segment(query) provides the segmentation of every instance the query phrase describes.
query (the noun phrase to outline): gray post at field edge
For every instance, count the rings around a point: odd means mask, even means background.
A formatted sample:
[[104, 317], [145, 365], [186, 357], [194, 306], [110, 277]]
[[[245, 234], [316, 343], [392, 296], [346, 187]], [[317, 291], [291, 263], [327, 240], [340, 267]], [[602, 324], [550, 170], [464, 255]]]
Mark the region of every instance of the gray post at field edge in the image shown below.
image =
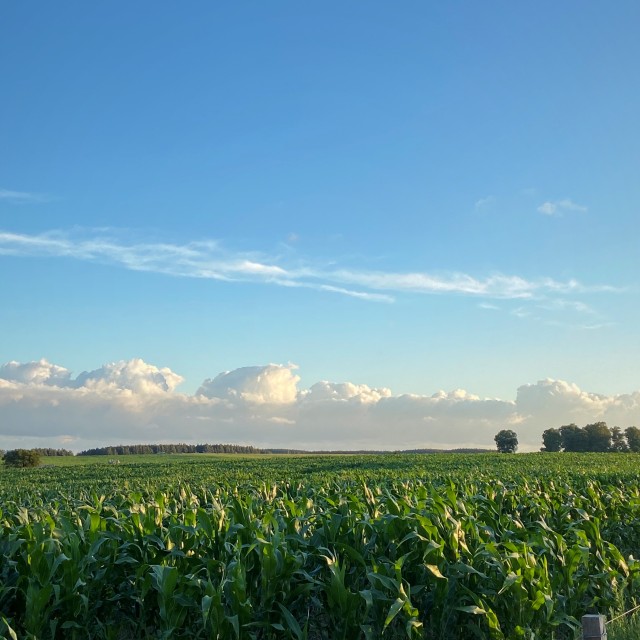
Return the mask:
[[583, 640], [607, 640], [607, 635], [605, 623], [605, 617], [602, 615], [592, 614], [583, 616], [582, 619]]

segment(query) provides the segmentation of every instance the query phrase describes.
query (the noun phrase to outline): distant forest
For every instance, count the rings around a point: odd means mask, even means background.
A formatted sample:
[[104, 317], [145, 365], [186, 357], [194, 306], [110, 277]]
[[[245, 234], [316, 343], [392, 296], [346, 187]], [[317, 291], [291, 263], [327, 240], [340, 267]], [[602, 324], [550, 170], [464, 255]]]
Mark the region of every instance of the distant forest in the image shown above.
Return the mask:
[[348, 454], [417, 453], [488, 453], [489, 449], [454, 449], [450, 450], [434, 449], [416, 449], [400, 451], [378, 450], [334, 450], [316, 451], [276, 448], [262, 449], [251, 446], [246, 446], [230, 444], [203, 444], [193, 445], [181, 443], [177, 444], [146, 444], [110, 446], [91, 449], [78, 453], [79, 456], [94, 456], [99, 455], [118, 456], [140, 454], [190, 454], [205, 453], [248, 454]]
[[[43, 457], [64, 456], [121, 456], [141, 454], [196, 454], [200, 453], [233, 454], [320, 454], [328, 455], [393, 454], [416, 453], [426, 454], [433, 453], [490, 453], [490, 449], [481, 449], [465, 448], [444, 450], [440, 449], [415, 449], [399, 451], [379, 450], [311, 450], [276, 448], [262, 449], [257, 447], [231, 444], [200, 444], [194, 445], [182, 443], [176, 444], [148, 444], [122, 445], [94, 448], [82, 451], [76, 454], [72, 450], [49, 448], [36, 448], [31, 450]], [[0, 461], [6, 452], [0, 449]]]
[[44, 448], [35, 448], [30, 450], [37, 452], [41, 456], [51, 457], [56, 456], [73, 456], [74, 452], [66, 449]]
[[266, 451], [252, 446], [246, 446], [230, 444], [200, 444], [194, 445], [183, 443], [177, 444], [149, 444], [121, 445], [104, 447], [89, 449], [78, 453], [79, 456], [88, 456], [105, 455], [114, 456], [144, 454], [180, 454], [213, 453], [252, 454], [264, 453]]
[[[68, 449], [42, 448], [32, 449], [42, 457], [63, 456], [120, 456], [140, 454], [327, 454], [394, 454], [417, 453], [425, 454], [436, 453], [489, 453], [495, 450], [474, 448], [444, 449], [424, 448], [398, 451], [380, 450], [309, 450], [278, 448], [263, 449], [248, 445], [226, 444], [143, 444], [110, 446], [87, 449], [76, 454]], [[542, 435], [543, 446], [541, 452], [640, 452], [640, 429], [633, 426], [623, 430], [618, 427], [609, 428], [605, 422], [597, 422], [581, 428], [574, 424], [545, 430]], [[0, 449], [0, 460], [5, 452]]]

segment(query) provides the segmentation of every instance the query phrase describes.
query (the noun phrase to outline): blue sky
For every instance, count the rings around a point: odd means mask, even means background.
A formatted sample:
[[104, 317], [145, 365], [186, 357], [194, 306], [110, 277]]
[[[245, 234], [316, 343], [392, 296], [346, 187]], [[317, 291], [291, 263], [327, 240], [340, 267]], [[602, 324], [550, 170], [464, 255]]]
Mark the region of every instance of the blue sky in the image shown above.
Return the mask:
[[[0, 254], [0, 362], [53, 363], [78, 374], [121, 360], [174, 371], [185, 380], [172, 392], [194, 397], [204, 380], [237, 369], [259, 377], [257, 366], [294, 364], [299, 393], [324, 380], [429, 397], [442, 388], [515, 403], [519, 388], [550, 378], [602, 398], [636, 397], [640, 352], [638, 288], [640, 93], [637, 82], [639, 5], [622, 0], [610, 6], [598, 2], [480, 3], [319, 3], [251, 3], [240, 6], [195, 2], [187, 8], [166, 2], [4, 4], [0, 10]], [[535, 440], [544, 428], [576, 420], [572, 409], [560, 408], [553, 416], [515, 411]], [[33, 415], [28, 428], [0, 438], [41, 437]], [[640, 419], [640, 411], [634, 406], [618, 417], [624, 427]], [[366, 439], [366, 419], [357, 442], [377, 446], [379, 434]], [[429, 430], [407, 437], [407, 442], [431, 442]], [[485, 441], [462, 431], [450, 443]], [[214, 426], [202, 435], [215, 442], [220, 434]], [[12, 385], [36, 383], [7, 375]], [[93, 441], [81, 433], [53, 435]], [[292, 384], [284, 373], [272, 384]]]

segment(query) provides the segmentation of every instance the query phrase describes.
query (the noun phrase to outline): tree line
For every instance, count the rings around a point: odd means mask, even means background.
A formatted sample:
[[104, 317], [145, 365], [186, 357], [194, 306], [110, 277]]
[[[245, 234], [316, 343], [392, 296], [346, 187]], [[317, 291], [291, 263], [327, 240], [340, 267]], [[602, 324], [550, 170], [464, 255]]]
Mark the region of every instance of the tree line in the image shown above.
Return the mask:
[[581, 428], [574, 424], [565, 425], [558, 428], [551, 428], [544, 431], [542, 435], [543, 446], [540, 451], [547, 452], [640, 452], [640, 429], [634, 426], [629, 427], [624, 430], [616, 426], [609, 428], [605, 422], [597, 422]]
[[[75, 455], [73, 451], [65, 449], [47, 448], [33, 448], [28, 451], [35, 451], [38, 455], [46, 457], [59, 456], [73, 456]], [[3, 449], [0, 449], [0, 460], [2, 460], [6, 453]]]
[[184, 454], [207, 453], [255, 454], [262, 453], [266, 451], [252, 446], [247, 446], [231, 444], [199, 444], [195, 445], [183, 443], [177, 444], [148, 444], [122, 445], [94, 448], [79, 452], [77, 455], [82, 456], [90, 456], [103, 455], [114, 456], [144, 454]]
[[30, 450], [37, 452], [40, 455], [45, 457], [64, 456], [73, 456], [75, 452], [62, 448], [57, 449], [55, 448], [35, 448]]

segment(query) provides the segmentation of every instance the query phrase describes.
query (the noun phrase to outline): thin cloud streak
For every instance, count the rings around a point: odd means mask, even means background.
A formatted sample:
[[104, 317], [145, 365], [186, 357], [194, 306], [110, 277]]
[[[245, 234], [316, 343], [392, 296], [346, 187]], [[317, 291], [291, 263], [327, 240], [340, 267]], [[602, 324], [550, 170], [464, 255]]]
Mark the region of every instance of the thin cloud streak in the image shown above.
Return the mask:
[[481, 210], [489, 208], [495, 204], [496, 200], [495, 196], [489, 195], [489, 196], [481, 198], [476, 201], [474, 206], [476, 210]]
[[585, 213], [588, 209], [586, 206], [580, 205], [568, 198], [557, 201], [546, 201], [537, 208], [538, 212], [549, 216], [559, 216], [566, 212], [578, 212]]
[[253, 254], [230, 252], [214, 241], [191, 242], [183, 245], [159, 242], [126, 244], [110, 237], [76, 238], [62, 232], [50, 232], [32, 235], [0, 231], [0, 255], [43, 257], [59, 257], [117, 265], [133, 271], [153, 272], [177, 277], [198, 278], [237, 282], [256, 282], [278, 286], [311, 288], [375, 302], [393, 302], [393, 293], [447, 294], [496, 299], [544, 299], [553, 295], [595, 292], [613, 292], [618, 290], [607, 285], [585, 286], [575, 280], [559, 281], [549, 278], [530, 280], [514, 275], [494, 274], [484, 278], [478, 278], [461, 272], [442, 275], [418, 272], [405, 273], [346, 269], [323, 269], [300, 266], [293, 268], [276, 264], [277, 260]]
[[6, 201], [19, 204], [30, 203], [42, 203], [51, 200], [48, 196], [41, 194], [26, 192], [4, 189], [0, 189], [0, 201]]
[[383, 294], [380, 294], [356, 291], [330, 285], [320, 285], [318, 288], [319, 290], [337, 293], [360, 299], [378, 302], [383, 302], [390, 303], [394, 302], [394, 297]]

